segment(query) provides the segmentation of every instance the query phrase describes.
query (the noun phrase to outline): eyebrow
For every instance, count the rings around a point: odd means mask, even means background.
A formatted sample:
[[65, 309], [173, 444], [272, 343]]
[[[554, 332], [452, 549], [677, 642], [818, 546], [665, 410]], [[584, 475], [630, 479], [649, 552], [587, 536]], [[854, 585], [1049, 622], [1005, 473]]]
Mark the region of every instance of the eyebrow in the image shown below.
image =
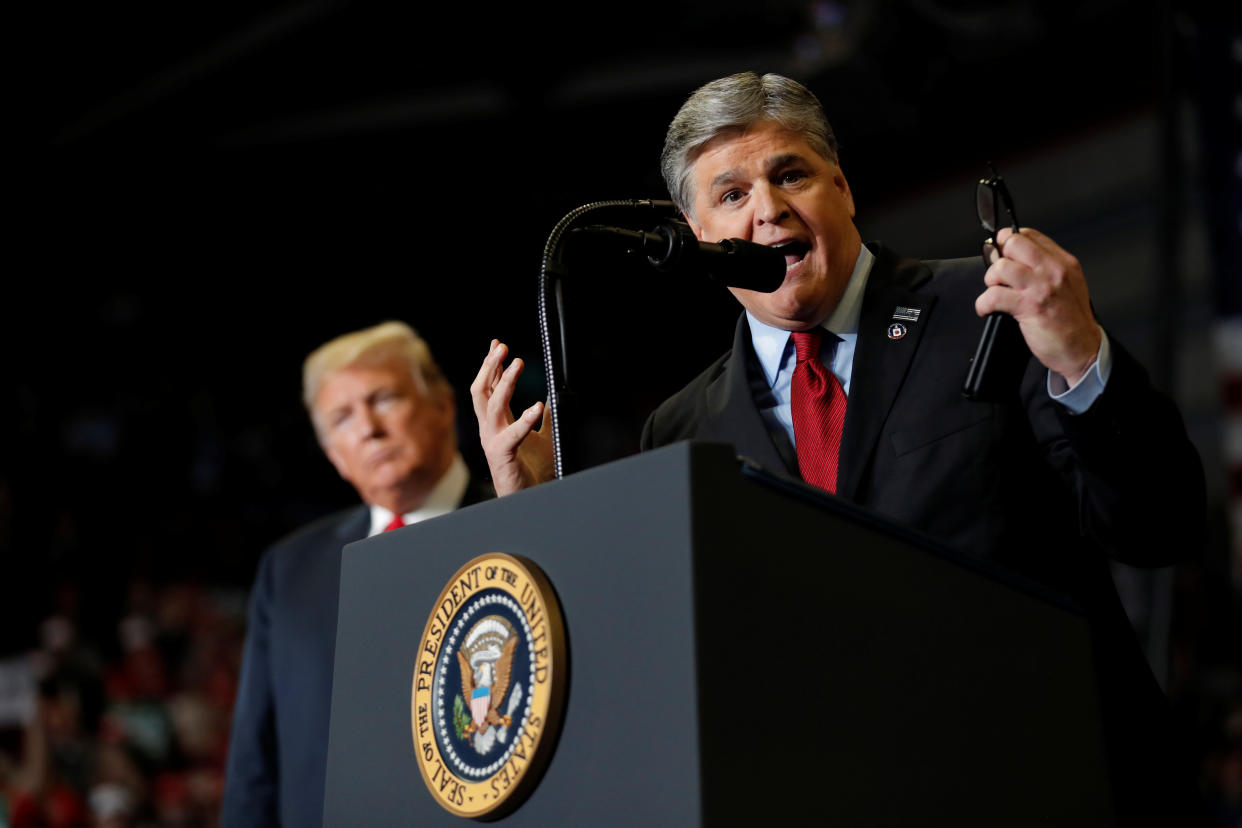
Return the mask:
[[[766, 160], [764, 166], [764, 173], [769, 176], [781, 169], [792, 164], [806, 163], [806, 158], [796, 153], [783, 153]], [[714, 189], [724, 184], [731, 183], [743, 177], [740, 168], [733, 168], [720, 173], [710, 181], [709, 189]]]
[[735, 168], [724, 171], [713, 178], [709, 185], [709, 189], [715, 189], [723, 184], [730, 183], [741, 177], [740, 169]]
[[768, 160], [765, 166], [765, 171], [769, 176], [782, 168], [795, 164], [804, 164], [808, 162], [801, 155], [794, 153], [786, 153], [774, 157]]

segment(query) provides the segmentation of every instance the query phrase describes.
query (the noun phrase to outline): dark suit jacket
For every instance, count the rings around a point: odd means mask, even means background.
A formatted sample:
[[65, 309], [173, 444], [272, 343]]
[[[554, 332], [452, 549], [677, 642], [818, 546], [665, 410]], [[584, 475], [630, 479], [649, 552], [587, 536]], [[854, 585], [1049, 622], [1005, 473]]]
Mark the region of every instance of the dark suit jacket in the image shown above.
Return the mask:
[[[314, 522], [275, 544], [261, 558], [250, 600], [246, 645], [231, 734], [221, 826], [321, 826], [324, 790], [342, 546], [366, 537], [370, 524], [369, 508], [362, 504]], [[465, 506], [493, 496], [491, 489], [472, 482], [460, 505]]]
[[[959, 392], [982, 327], [973, 305], [983, 286], [980, 259], [922, 262], [905, 259], [878, 245], [869, 245], [877, 257], [863, 299], [839, 466], [838, 495], [927, 534], [956, 550], [1010, 567], [1071, 597], [1091, 618], [1109, 738], [1115, 746], [1149, 738], [1149, 711], [1165, 705], [1122, 609], [1108, 568], [1108, 556], [1139, 565], [1170, 564], [1199, 548], [1206, 521], [1203, 470], [1174, 404], [1151, 387], [1139, 364], [1110, 336], [1114, 365], [1105, 391], [1087, 412], [1074, 417], [1046, 393], [1046, 369], [1031, 358], [1017, 392], [1005, 403], [967, 401]], [[643, 449], [685, 439], [725, 441], [769, 470], [798, 478], [796, 457], [785, 435], [770, 436], [754, 402], [755, 387], [764, 383], [744, 315], [737, 324], [733, 348], [652, 414], [643, 430]], [[922, 310], [904, 338], [891, 341], [885, 332], [898, 306]]]

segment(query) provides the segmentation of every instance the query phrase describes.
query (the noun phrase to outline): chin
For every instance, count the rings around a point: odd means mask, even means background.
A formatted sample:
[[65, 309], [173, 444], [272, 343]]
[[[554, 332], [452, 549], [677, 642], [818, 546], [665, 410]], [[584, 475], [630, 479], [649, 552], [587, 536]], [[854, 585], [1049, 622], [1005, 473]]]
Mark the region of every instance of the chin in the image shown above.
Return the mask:
[[375, 490], [393, 490], [401, 487], [410, 476], [411, 470], [404, 468], [395, 468], [390, 464], [377, 470], [370, 475], [368, 481], [368, 488]]
[[787, 297], [781, 297], [777, 300], [768, 304], [767, 309], [770, 316], [789, 325], [798, 325], [809, 327], [818, 323], [820, 314], [820, 304], [800, 301], [797, 296], [791, 295]]

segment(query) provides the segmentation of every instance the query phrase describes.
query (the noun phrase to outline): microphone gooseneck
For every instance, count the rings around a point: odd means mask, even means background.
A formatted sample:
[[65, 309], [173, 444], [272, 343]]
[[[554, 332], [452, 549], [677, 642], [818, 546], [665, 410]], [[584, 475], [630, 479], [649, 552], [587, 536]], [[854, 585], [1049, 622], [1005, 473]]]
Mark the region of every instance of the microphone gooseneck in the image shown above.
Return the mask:
[[[673, 218], [680, 213], [671, 201], [640, 199], [592, 202], [570, 212], [555, 226], [545, 245], [539, 283], [539, 319], [544, 363], [548, 385], [547, 403], [550, 415], [554, 474], [559, 480], [573, 465], [573, 458], [566, 459], [562, 437], [567, 408], [573, 407], [573, 395], [570, 389], [569, 361], [563, 290], [569, 271], [566, 255], [568, 248], [582, 246], [587, 254], [611, 256], [644, 256], [653, 268], [666, 273], [707, 276], [727, 286], [769, 292], [780, 288], [787, 268], [783, 251], [738, 239], [728, 239], [717, 243], [699, 242], [688, 225]], [[651, 226], [650, 230], [633, 230], [613, 225], [631, 219], [639, 226]]]
[[778, 249], [738, 239], [727, 239], [717, 243], [699, 241], [686, 223], [667, 219], [648, 231], [601, 225], [591, 225], [571, 230], [571, 235], [583, 237], [600, 244], [613, 246], [619, 252], [643, 254], [652, 266], [663, 272], [705, 275], [728, 286], [772, 293], [783, 284], [786, 267], [785, 254]]

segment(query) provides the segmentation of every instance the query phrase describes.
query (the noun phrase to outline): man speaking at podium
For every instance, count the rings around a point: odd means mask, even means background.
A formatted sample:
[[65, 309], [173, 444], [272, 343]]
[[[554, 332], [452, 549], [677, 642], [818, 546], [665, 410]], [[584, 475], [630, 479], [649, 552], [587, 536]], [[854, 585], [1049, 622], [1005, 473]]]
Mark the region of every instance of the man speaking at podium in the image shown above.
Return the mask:
[[310, 524], [274, 545], [261, 558], [251, 597], [243, 665], [231, 732], [222, 815], [222, 826], [319, 826], [322, 819], [342, 547], [348, 543], [440, 515], [491, 496], [489, 490], [473, 482], [456, 445], [454, 392], [436, 364], [425, 341], [403, 322], [389, 322], [335, 338], [306, 357], [302, 393], [321, 447], [339, 474], [354, 487], [363, 503]]
[[[958, 551], [1002, 564], [1073, 598], [1091, 618], [1106, 733], [1121, 825], [1138, 812], [1147, 824], [1172, 824], [1184, 805], [1169, 772], [1173, 747], [1166, 703], [1140, 652], [1111, 580], [1108, 559], [1148, 566], [1171, 564], [1200, 545], [1206, 511], [1202, 467], [1173, 403], [1152, 388], [1143, 369], [1095, 320], [1080, 263], [1048, 237], [1031, 228], [998, 231], [986, 271], [979, 256], [950, 261], [909, 260], [880, 244], [863, 245], [854, 223], [854, 199], [838, 158], [836, 139], [813, 93], [783, 76], [744, 73], [708, 83], [688, 97], [667, 131], [661, 166], [670, 193], [700, 242], [741, 239], [784, 249], [787, 268], [782, 286], [771, 294], [730, 287], [743, 308], [730, 350], [650, 416], [642, 433], [643, 449], [686, 439], [725, 441], [769, 470], [798, 478], [925, 533]], [[470, 390], [496, 492], [502, 495], [552, 477], [550, 433], [542, 403], [513, 418], [509, 405], [522, 360], [504, 367], [505, 345], [494, 342]], [[996, 311], [1013, 316], [1032, 355], [1013, 394], [999, 403], [963, 398], [962, 382], [986, 315]]]

